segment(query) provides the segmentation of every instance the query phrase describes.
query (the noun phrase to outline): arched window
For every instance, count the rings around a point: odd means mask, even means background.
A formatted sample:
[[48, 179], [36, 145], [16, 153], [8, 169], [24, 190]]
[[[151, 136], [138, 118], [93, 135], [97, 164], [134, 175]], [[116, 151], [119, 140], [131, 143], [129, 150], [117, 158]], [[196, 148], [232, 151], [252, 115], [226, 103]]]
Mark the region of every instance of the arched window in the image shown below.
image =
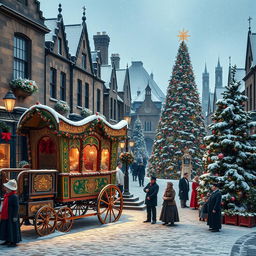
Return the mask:
[[86, 170], [91, 170], [96, 171], [97, 169], [97, 163], [98, 155], [97, 157], [98, 152], [96, 146], [92, 145], [86, 145], [84, 149], [83, 150], [83, 170], [88, 171]]
[[71, 148], [69, 152], [69, 160], [70, 172], [79, 172], [79, 149], [75, 147], [73, 148]]
[[99, 169], [104, 170], [109, 170], [109, 156], [110, 158], [109, 150], [107, 149], [102, 149], [101, 156], [101, 168]]
[[13, 73], [13, 77], [14, 79], [21, 78], [30, 78], [30, 68], [31, 62], [30, 55], [31, 57], [30, 50], [30, 40], [26, 37], [20, 34], [15, 34], [14, 37], [14, 58]]

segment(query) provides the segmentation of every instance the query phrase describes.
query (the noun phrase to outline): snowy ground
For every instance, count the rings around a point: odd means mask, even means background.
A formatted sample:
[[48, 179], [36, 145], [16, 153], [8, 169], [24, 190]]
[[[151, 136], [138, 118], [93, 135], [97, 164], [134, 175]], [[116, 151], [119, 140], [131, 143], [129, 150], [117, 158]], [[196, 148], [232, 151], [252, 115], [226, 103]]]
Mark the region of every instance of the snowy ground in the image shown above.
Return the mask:
[[[141, 223], [145, 220], [146, 212], [134, 211], [125, 211], [119, 222], [107, 225], [100, 225], [96, 216], [76, 221], [71, 231], [65, 234], [57, 232], [49, 236], [41, 238], [37, 237], [32, 227], [22, 227], [23, 242], [16, 248], [0, 247], [0, 255], [25, 255], [29, 256], [52, 255], [143, 255], [150, 255], [154, 256], [161, 255], [202, 255], [206, 256], [215, 255], [230, 255], [231, 249], [233, 245], [239, 238], [256, 230], [255, 228], [251, 229], [240, 227], [224, 225], [222, 231], [218, 233], [210, 233], [205, 223], [198, 221], [198, 212], [190, 209], [180, 209], [178, 198], [177, 201], [180, 217], [180, 223], [174, 227], [168, 227], [164, 226], [159, 222], [155, 225]], [[144, 198], [144, 193], [137, 183], [130, 181], [131, 192]], [[160, 185], [158, 215], [159, 217], [161, 206], [161, 198], [166, 184], [166, 180], [158, 180], [158, 184]], [[176, 191], [178, 191], [177, 186], [177, 181], [174, 181]]]

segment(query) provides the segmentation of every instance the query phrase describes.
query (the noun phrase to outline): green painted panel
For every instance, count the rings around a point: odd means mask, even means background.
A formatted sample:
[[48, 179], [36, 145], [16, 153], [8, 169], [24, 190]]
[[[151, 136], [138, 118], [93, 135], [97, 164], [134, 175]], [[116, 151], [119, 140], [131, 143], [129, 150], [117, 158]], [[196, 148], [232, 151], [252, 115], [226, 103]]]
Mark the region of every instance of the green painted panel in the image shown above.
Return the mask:
[[83, 144], [84, 146], [88, 144], [91, 145], [96, 145], [99, 149], [99, 141], [94, 137], [89, 136], [89, 137], [86, 138], [83, 142]]

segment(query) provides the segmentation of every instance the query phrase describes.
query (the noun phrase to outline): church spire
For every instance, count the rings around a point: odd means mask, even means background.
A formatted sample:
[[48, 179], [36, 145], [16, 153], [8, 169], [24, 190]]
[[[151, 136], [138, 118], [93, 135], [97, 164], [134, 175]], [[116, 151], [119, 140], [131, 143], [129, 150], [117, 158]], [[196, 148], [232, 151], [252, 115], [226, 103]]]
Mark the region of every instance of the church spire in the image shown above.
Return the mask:
[[86, 7], [84, 5], [82, 9], [83, 9], [83, 11], [82, 22], [85, 23], [86, 19], [85, 13], [86, 9]]
[[207, 66], [205, 62], [205, 68], [204, 73], [207, 73]]
[[249, 28], [249, 34], [251, 31], [251, 23], [252, 17], [251, 19], [250, 15], [248, 19], [249, 26], [248, 30]]
[[222, 67], [220, 65], [220, 61], [218, 56], [218, 62], [217, 67], [221, 68], [219, 67]]
[[58, 16], [58, 20], [61, 20], [62, 18], [62, 7], [61, 2], [58, 7], [58, 13], [59, 11], [57, 18]]

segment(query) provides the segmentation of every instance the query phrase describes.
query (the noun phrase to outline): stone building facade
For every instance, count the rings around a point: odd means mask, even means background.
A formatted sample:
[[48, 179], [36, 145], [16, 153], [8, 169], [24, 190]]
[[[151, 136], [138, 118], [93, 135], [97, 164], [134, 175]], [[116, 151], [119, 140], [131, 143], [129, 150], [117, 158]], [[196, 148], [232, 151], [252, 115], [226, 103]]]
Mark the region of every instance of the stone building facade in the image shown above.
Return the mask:
[[248, 98], [247, 103], [246, 101], [245, 109], [248, 111], [256, 111], [256, 33], [252, 33], [251, 31], [251, 27], [249, 27], [249, 29], [247, 39], [246, 57], [245, 62], [245, 76], [243, 80], [245, 81], [245, 94]]
[[[107, 47], [95, 47], [95, 51], [91, 51], [86, 22], [85, 12], [83, 12], [81, 23], [68, 25], [64, 23], [61, 4], [59, 5], [57, 17], [46, 19], [42, 16], [39, 1], [35, 0], [0, 0], [0, 30], [1, 34], [0, 41], [0, 160], [0, 167], [16, 167], [21, 160], [27, 160], [26, 137], [16, 136], [17, 122], [26, 109], [38, 102], [53, 107], [57, 101], [66, 102], [70, 107], [69, 119], [76, 120], [81, 120], [80, 112], [83, 108], [87, 108], [93, 113], [97, 112], [107, 114], [108, 110], [104, 106], [105, 97], [107, 93], [106, 82], [101, 79], [102, 72], [101, 67], [108, 57], [108, 53], [104, 52], [108, 46], [109, 38], [107, 38]], [[123, 119], [124, 112], [130, 110], [130, 89], [128, 69], [118, 69], [115, 75], [115, 81], [111, 83], [116, 86], [110, 96], [116, 99], [116, 117], [113, 123]], [[3, 98], [10, 89], [10, 80], [21, 77], [34, 80], [39, 88], [39, 92], [27, 97], [17, 97], [15, 110], [9, 114], [4, 107]], [[8, 141], [1, 137], [6, 125], [12, 135]], [[106, 39], [104, 34], [104, 44]], [[112, 100], [109, 98], [108, 104]]]
[[[9, 0], [0, 0], [0, 30], [1, 34], [0, 41], [0, 119], [1, 125], [6, 124], [11, 135], [10, 140], [4, 140], [2, 134], [5, 130], [0, 128], [0, 168], [7, 167], [15, 167], [17, 162], [26, 158], [26, 150], [21, 150], [26, 147], [25, 139], [20, 137], [16, 136], [16, 126], [19, 118], [25, 109], [39, 101], [43, 101], [43, 91], [45, 82], [45, 78], [43, 74], [45, 73], [44, 58], [45, 54], [44, 39], [45, 34], [50, 30], [44, 25], [44, 18], [40, 9], [39, 2], [34, 0], [21, 0], [17, 1]], [[3, 98], [10, 89], [10, 81], [19, 77], [31, 79], [36, 81], [39, 88], [40, 93], [36, 93], [28, 97], [21, 97], [16, 94], [16, 107], [11, 114], [6, 112], [4, 105]]]

